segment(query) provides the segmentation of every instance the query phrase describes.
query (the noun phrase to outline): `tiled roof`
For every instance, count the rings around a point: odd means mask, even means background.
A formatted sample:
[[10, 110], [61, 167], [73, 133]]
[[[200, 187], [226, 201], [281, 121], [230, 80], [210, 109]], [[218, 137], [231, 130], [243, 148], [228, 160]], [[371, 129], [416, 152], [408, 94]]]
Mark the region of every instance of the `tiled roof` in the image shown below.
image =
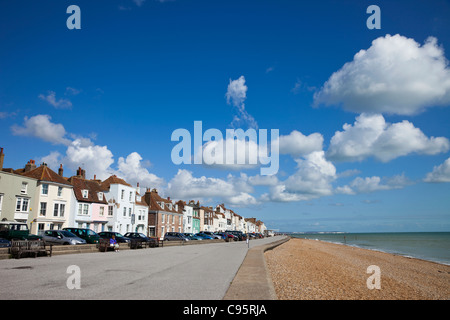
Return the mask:
[[101, 183], [103, 189], [109, 189], [110, 185], [113, 184], [120, 184], [132, 187], [131, 186], [130, 184], [129, 184], [124, 180], [120, 178], [115, 175], [113, 175], [108, 178]]
[[[103, 193], [105, 190], [99, 183], [93, 180], [89, 180], [85, 179], [75, 176], [68, 179], [72, 184], [74, 188], [74, 193], [77, 200], [83, 202], [99, 203], [104, 204], [108, 203], [104, 194], [102, 200], [99, 199], [98, 194], [99, 192]], [[86, 199], [83, 196], [82, 190], [88, 190], [88, 195]]]
[[[179, 207], [177, 211], [175, 208], [175, 205], [169, 200], [161, 197], [155, 189], [152, 190], [147, 190], [144, 196], [143, 195], [143, 200], [149, 205], [149, 209], [153, 211], [162, 211], [176, 213], [181, 214], [183, 213], [182, 208]], [[166, 204], [171, 204], [172, 209], [165, 205], [162, 208], [161, 205], [159, 205], [163, 203]]]
[[42, 181], [58, 183], [67, 185], [71, 185], [71, 183], [66, 180], [66, 179], [55, 172], [49, 168], [45, 165], [42, 165], [30, 171], [26, 172], [22, 172], [21, 175], [37, 179], [38, 180]]

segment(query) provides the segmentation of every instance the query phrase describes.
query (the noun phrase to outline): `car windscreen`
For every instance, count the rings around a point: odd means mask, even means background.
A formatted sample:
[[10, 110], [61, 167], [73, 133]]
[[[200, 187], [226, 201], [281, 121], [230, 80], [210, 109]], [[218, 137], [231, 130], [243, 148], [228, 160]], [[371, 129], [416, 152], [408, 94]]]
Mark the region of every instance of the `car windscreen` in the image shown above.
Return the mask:
[[68, 231], [59, 231], [63, 236], [68, 237], [78, 237], [72, 233]]

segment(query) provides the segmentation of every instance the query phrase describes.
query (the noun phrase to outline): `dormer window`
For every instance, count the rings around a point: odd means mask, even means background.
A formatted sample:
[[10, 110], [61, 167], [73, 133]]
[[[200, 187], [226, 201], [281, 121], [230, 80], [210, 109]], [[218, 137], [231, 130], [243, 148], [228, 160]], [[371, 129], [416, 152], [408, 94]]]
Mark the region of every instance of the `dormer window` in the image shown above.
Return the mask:
[[103, 193], [102, 192], [98, 192], [97, 194], [98, 196], [98, 198], [101, 202], [103, 199]]
[[83, 198], [88, 198], [88, 190], [82, 190], [82, 194]]

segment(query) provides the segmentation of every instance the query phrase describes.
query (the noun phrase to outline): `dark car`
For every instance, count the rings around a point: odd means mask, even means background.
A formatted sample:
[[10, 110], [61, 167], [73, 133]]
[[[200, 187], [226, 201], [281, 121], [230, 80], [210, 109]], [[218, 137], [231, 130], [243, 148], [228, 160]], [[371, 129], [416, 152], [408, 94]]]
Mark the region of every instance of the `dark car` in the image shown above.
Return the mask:
[[9, 240], [41, 240], [42, 238], [41, 236], [30, 234], [27, 224], [19, 222], [13, 221], [0, 221], [0, 237]]
[[70, 232], [74, 234], [80, 238], [85, 240], [87, 244], [95, 244], [99, 242], [100, 237], [97, 233], [90, 229], [85, 228], [81, 228], [69, 227], [68, 228], [64, 228], [62, 229]]
[[190, 239], [183, 234], [178, 232], [167, 232], [164, 236], [164, 241], [189, 241]]
[[206, 240], [209, 240], [214, 238], [204, 233], [198, 233], [194, 235], [197, 236], [201, 237]]
[[154, 247], [158, 245], [158, 243], [156, 239], [147, 237], [143, 233], [133, 232], [128, 232], [123, 236], [132, 240], [135, 240], [143, 242], [147, 242], [150, 247]]
[[238, 239], [234, 239], [237, 240], [241, 241], [246, 240], [247, 237], [240, 231], [231, 230], [227, 230], [224, 232], [231, 234]]
[[224, 232], [217, 232], [214, 234], [219, 235], [223, 238], [221, 239], [228, 240], [233, 240], [234, 238], [235, 237], [231, 234]]
[[222, 239], [222, 236], [216, 234], [210, 231], [202, 231], [201, 233], [205, 234], [213, 238], [214, 239]]
[[120, 243], [129, 243], [131, 242], [130, 238], [126, 237], [124, 237], [121, 233], [117, 232], [111, 232], [107, 231], [105, 232], [100, 232], [98, 235], [101, 237], [99, 238], [107, 239], [111, 239], [113, 235], [114, 235], [117, 242]]
[[191, 240], [203, 240], [203, 238], [198, 236], [196, 236], [192, 233], [183, 233], [183, 235], [184, 235]]

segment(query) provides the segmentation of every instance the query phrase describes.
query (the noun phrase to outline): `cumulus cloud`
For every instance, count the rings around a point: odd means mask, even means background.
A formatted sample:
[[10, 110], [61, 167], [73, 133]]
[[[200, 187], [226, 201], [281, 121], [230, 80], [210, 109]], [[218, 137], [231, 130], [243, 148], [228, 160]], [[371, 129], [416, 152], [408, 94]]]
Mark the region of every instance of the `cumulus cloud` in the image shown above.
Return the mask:
[[337, 131], [330, 141], [330, 145], [327, 151], [327, 158], [338, 161], [359, 161], [369, 157], [373, 157], [383, 162], [387, 162], [398, 157], [407, 155], [412, 153], [432, 155], [448, 151], [450, 148], [450, 143], [448, 139], [444, 137], [426, 137], [424, 133], [410, 122], [405, 120], [401, 122], [391, 124], [386, 122], [383, 116], [379, 114], [366, 114], [364, 113], [357, 117], [354, 125], [346, 124], [343, 127], [343, 131]]
[[314, 133], [307, 136], [296, 130], [294, 130], [288, 135], [281, 135], [279, 138], [279, 150], [280, 154], [289, 154], [295, 157], [306, 155], [313, 152], [317, 151], [321, 151], [323, 148], [323, 136], [319, 133]]
[[[40, 161], [47, 163], [49, 167], [57, 169], [60, 163], [75, 172], [78, 167], [82, 167], [86, 172], [86, 178], [93, 178], [94, 174], [99, 179], [105, 179], [114, 174], [121, 177], [131, 184], [139, 182], [145, 185], [158, 187], [163, 183], [162, 179], [151, 173], [146, 169], [142, 158], [137, 152], [133, 152], [126, 157], [119, 157], [116, 168], [112, 165], [115, 164], [114, 156], [107, 146], [96, 145], [90, 138], [83, 137], [67, 133], [63, 125], [51, 122], [51, 117], [48, 115], [37, 115], [30, 118], [25, 117], [23, 126], [13, 125], [11, 128], [13, 135], [31, 136], [36, 137], [56, 145], [64, 145], [68, 147], [63, 155], [58, 151], [53, 151], [49, 154], [40, 158]], [[70, 135], [71, 139], [65, 137]]]
[[203, 176], [199, 177], [194, 177], [191, 171], [180, 169], [174, 177], [170, 180], [166, 189], [165, 193], [174, 198], [184, 199], [199, 198], [203, 199], [212, 198], [220, 199], [231, 205], [237, 206], [257, 204], [257, 200], [253, 196], [248, 193], [252, 191], [250, 186], [247, 183], [248, 178], [245, 174], [238, 177], [228, 176], [227, 180]]
[[15, 125], [11, 126], [12, 133], [15, 135], [36, 137], [53, 144], [62, 144], [66, 145], [70, 144], [70, 139], [65, 138], [66, 134], [66, 130], [62, 124], [58, 124], [51, 122], [51, 117], [48, 115], [39, 114], [30, 118], [26, 117], [25, 116], [23, 126]]
[[87, 177], [91, 178], [95, 175], [102, 180], [107, 178], [115, 171], [110, 167], [114, 162], [113, 153], [109, 150], [107, 146], [102, 146], [96, 145], [89, 139], [75, 139], [68, 147], [66, 151], [66, 155], [62, 161], [62, 163], [66, 165], [73, 170], [75, 170], [79, 167], [82, 167], [86, 172]]
[[446, 159], [441, 165], [435, 166], [432, 171], [427, 174], [425, 179], [423, 180], [426, 182], [440, 183], [441, 182], [450, 182], [450, 158]]
[[233, 127], [238, 127], [244, 124], [252, 128], [258, 128], [256, 120], [246, 111], [244, 102], [247, 97], [246, 95], [248, 88], [245, 83], [245, 78], [246, 77], [242, 76], [235, 80], [230, 80], [226, 93], [227, 103], [233, 105], [236, 109], [237, 113], [234, 117], [232, 124]]
[[38, 96], [41, 100], [45, 101], [57, 109], [69, 109], [72, 107], [72, 103], [70, 100], [61, 98], [61, 99], [56, 100], [56, 93], [53, 91], [49, 91], [48, 95], [41, 94]]
[[278, 201], [282, 202], [311, 200], [312, 199], [333, 194], [332, 182], [337, 178], [335, 166], [329, 161], [325, 157], [324, 151], [316, 151], [296, 160], [297, 164], [297, 171], [286, 179], [271, 187], [270, 192], [263, 195], [261, 200], [268, 201]]
[[386, 36], [375, 39], [369, 49], [359, 51], [354, 57], [353, 61], [347, 63], [327, 80], [323, 86], [314, 96], [315, 105], [341, 105], [346, 110], [358, 113], [369, 112], [408, 115], [416, 114], [424, 111], [427, 107], [438, 106], [445, 106], [450, 104], [450, 70], [442, 47], [438, 45], [436, 37], [429, 37], [422, 46], [414, 40], [400, 35]]
[[370, 193], [383, 190], [400, 189], [413, 183], [403, 174], [401, 175], [397, 175], [393, 177], [387, 178], [381, 178], [377, 176], [367, 177], [363, 178], [359, 177], [355, 178], [349, 185], [342, 186], [336, 188], [335, 192], [339, 194], [348, 194], [350, 195], [364, 193]]
[[126, 181], [134, 186], [138, 181], [142, 186], [155, 187], [159, 187], [165, 183], [163, 179], [148, 171], [143, 165], [142, 158], [140, 154], [136, 152], [133, 152], [125, 158], [121, 157], [118, 160], [118, 174], [126, 177]]

